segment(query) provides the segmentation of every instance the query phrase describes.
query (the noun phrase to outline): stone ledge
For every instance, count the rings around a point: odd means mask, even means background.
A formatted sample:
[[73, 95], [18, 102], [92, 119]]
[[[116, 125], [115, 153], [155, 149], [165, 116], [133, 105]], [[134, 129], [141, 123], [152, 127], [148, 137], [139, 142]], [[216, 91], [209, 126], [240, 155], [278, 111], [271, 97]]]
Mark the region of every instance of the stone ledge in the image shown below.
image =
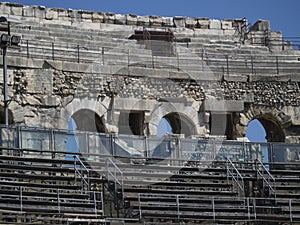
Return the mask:
[[43, 6], [29, 6], [5, 2], [0, 2], [0, 13], [6, 16], [10, 16], [10, 15], [23, 17], [48, 21], [51, 20], [55, 21], [56, 20], [64, 22], [80, 22], [116, 24], [136, 26], [157, 27], [169, 27], [193, 29], [201, 29], [234, 30], [233, 23], [238, 23], [240, 19], [232, 20], [220, 20], [204, 18], [194, 18], [178, 16], [172, 17], [152, 16], [154, 15], [146, 16], [140, 16], [132, 14], [123, 15], [110, 12], [96, 12], [84, 10], [76, 10], [70, 9], [66, 10], [61, 8], [46, 8]]

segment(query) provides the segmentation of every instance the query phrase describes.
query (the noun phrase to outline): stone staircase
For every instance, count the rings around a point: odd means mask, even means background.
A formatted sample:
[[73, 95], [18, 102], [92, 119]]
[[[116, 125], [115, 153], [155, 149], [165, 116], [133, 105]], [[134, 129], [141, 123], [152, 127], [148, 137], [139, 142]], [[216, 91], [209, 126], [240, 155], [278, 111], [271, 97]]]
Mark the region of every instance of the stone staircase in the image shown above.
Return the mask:
[[[94, 221], [103, 222], [102, 193], [97, 190], [91, 190], [86, 187], [83, 182], [86, 177], [83, 173], [76, 173], [81, 169], [80, 164], [74, 164], [74, 160], [61, 158], [59, 153], [51, 153], [51, 158], [48, 158], [47, 152], [29, 150], [25, 149], [10, 149], [6, 148], [1, 150], [3, 154], [0, 157], [0, 212], [1, 224], [32, 224], [39, 223], [64, 224], [68, 221], [76, 220], [84, 222]], [[99, 184], [102, 178], [98, 177]], [[94, 175], [94, 182], [97, 177]]]

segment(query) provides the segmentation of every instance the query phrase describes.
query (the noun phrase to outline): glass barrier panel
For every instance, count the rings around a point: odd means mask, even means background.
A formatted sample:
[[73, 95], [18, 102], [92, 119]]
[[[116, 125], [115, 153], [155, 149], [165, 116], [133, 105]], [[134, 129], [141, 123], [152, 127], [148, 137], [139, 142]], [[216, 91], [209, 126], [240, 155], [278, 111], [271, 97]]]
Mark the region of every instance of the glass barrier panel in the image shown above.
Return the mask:
[[225, 160], [228, 158], [232, 161], [245, 161], [244, 147], [243, 143], [239, 142], [229, 141], [216, 141], [214, 142], [215, 144], [216, 160]]
[[299, 145], [295, 144], [279, 143], [272, 143], [273, 151], [273, 161], [276, 162], [299, 162], [300, 160], [300, 152]]
[[206, 140], [188, 139], [181, 139], [181, 145], [180, 143], [181, 149], [181, 158], [182, 160], [199, 161], [209, 161], [213, 159], [213, 144]]
[[[18, 147], [18, 143], [17, 136], [16, 128], [10, 127], [1, 127], [0, 130], [0, 143], [1, 147], [13, 148], [17, 148]], [[4, 154], [3, 152], [2, 154]]]
[[51, 134], [50, 130], [43, 130], [29, 129], [31, 128], [26, 129], [22, 128], [20, 131], [21, 139], [21, 147], [27, 149], [41, 150], [50, 151], [51, 149]]
[[140, 136], [119, 135], [113, 137], [114, 139], [114, 152], [116, 156], [121, 156], [140, 157], [145, 157], [146, 153], [145, 144], [145, 138], [141, 136]]

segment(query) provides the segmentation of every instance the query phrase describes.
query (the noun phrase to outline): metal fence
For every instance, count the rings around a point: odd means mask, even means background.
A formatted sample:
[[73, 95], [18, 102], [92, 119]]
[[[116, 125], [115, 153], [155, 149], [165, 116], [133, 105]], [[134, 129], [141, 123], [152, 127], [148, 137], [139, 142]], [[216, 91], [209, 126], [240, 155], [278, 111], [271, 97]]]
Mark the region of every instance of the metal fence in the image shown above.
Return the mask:
[[258, 143], [231, 141], [223, 141], [212, 139], [183, 139], [176, 137], [165, 137], [161, 138], [141, 136], [95, 133], [91, 132], [60, 130], [34, 128], [28, 127], [12, 126], [6, 127], [1, 125], [0, 130], [0, 146], [4, 155], [5, 148], [23, 149], [45, 151], [44, 157], [52, 157], [51, 152], [66, 152], [65, 157], [70, 160], [74, 160], [74, 155], [79, 154], [88, 155], [90, 160], [96, 160], [100, 155], [107, 156], [125, 157], [134, 159], [182, 161], [203, 161], [224, 160], [229, 159], [232, 161], [252, 161], [256, 159], [266, 162], [298, 162], [300, 158], [299, 144], [279, 143]]
[[16, 49], [12, 48], [8, 49], [8, 55], [49, 60], [57, 60], [78, 63], [91, 63], [101, 65], [114, 65], [126, 67], [138, 66], [154, 68], [163, 68], [165, 67], [172, 68], [189, 73], [198, 75], [202, 72], [212, 72], [215, 74], [229, 75], [231, 74], [248, 75], [270, 74], [275, 75], [289, 75], [299, 73], [300, 64], [299, 60], [300, 54], [287, 55], [270, 53], [268, 52], [260, 53], [247, 50], [232, 49], [228, 50], [214, 50], [210, 48], [196, 46], [192, 48], [184, 47], [178, 43], [169, 44], [166, 48], [166, 44], [161, 44], [154, 42], [139, 45], [132, 43], [122, 46], [113, 43], [109, 46], [99, 46], [98, 44], [80, 45], [74, 43], [62, 42], [57, 43], [45, 41], [22, 40], [20, 47]]

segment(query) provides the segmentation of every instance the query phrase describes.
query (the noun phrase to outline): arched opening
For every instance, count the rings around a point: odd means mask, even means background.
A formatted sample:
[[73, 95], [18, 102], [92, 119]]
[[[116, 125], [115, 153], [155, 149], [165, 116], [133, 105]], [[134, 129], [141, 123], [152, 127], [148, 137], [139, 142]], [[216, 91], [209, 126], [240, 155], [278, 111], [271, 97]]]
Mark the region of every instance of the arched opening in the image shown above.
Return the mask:
[[103, 120], [98, 114], [91, 110], [87, 109], [81, 109], [73, 114], [70, 120], [70, 121], [74, 121], [73, 122], [69, 122], [69, 127], [71, 123], [72, 127], [75, 127], [75, 130], [86, 131], [102, 133], [106, 133], [106, 129]]
[[[102, 118], [98, 114], [91, 110], [87, 109], [81, 109], [73, 114], [68, 122], [68, 130], [70, 131], [67, 140], [66, 139], [67, 152], [82, 152], [97, 153], [99, 149], [100, 142], [99, 141], [99, 134], [95, 134], [91, 133], [87, 135], [82, 131], [102, 133], [106, 133], [106, 129]], [[66, 158], [68, 159], [72, 159], [73, 155], [69, 153]]]
[[250, 142], [267, 142], [266, 137], [266, 133], [265, 129], [259, 120], [255, 119], [248, 124], [246, 135]]
[[173, 134], [183, 134], [186, 136], [184, 137], [189, 137], [195, 134], [195, 128], [192, 122], [187, 118], [181, 114], [176, 112], [172, 113], [170, 113], [164, 116], [160, 121], [159, 125], [157, 129], [157, 134], [158, 136], [162, 136], [166, 134], [166, 133]]
[[137, 135], [143, 135], [144, 133], [144, 111], [137, 111], [131, 110], [133, 111], [121, 111], [120, 113], [118, 125], [120, 134]]

